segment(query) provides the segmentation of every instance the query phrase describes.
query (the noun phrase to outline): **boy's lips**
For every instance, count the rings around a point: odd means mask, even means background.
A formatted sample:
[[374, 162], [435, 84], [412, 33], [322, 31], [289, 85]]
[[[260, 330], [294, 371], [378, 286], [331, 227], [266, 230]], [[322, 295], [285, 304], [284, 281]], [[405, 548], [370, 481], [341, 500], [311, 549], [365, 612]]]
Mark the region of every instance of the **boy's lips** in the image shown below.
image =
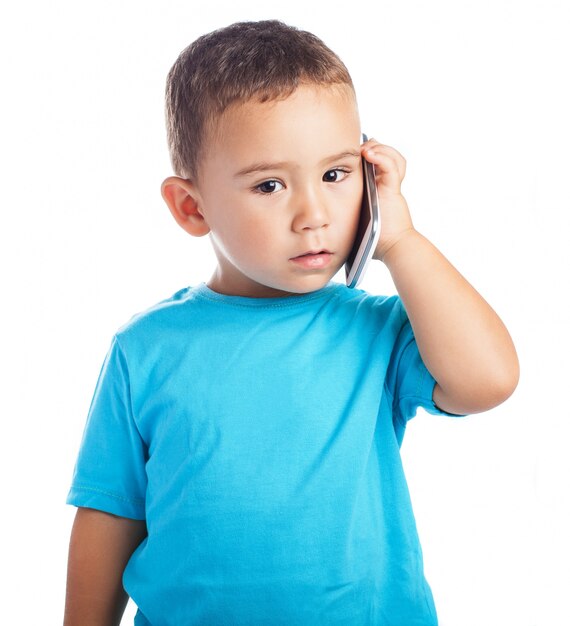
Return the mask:
[[319, 250], [312, 250], [290, 259], [295, 264], [308, 269], [324, 268], [330, 263], [333, 253], [325, 249], [321, 249]]

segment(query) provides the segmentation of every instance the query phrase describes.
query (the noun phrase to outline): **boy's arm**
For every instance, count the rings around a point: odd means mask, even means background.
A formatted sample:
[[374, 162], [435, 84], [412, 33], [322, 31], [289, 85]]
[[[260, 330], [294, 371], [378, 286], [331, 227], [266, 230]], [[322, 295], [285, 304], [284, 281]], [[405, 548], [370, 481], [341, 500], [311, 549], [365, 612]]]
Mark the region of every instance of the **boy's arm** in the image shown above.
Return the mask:
[[94, 509], [78, 508], [71, 535], [69, 554], [64, 626], [119, 626], [128, 598], [122, 586], [122, 575], [130, 556], [146, 535], [146, 526], [144, 521], [122, 518]]
[[402, 156], [394, 149], [371, 140], [362, 146], [364, 157], [376, 165], [381, 218], [381, 234], [374, 258], [382, 260], [389, 269], [410, 320], [422, 359], [437, 383], [434, 390], [434, 401], [439, 408], [451, 413], [459, 414], [480, 412], [498, 405], [511, 395], [518, 383], [519, 369], [515, 348], [508, 332], [499, 317], [480, 295], [430, 242], [414, 229], [406, 202], [400, 190], [406, 164]]

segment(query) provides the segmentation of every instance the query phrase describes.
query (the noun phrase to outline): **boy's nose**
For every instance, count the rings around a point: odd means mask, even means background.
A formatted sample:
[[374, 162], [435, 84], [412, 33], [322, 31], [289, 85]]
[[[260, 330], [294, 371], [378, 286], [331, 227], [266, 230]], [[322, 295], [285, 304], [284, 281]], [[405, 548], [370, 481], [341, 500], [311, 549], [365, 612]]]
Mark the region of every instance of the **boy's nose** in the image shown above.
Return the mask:
[[313, 191], [308, 191], [297, 197], [295, 201], [296, 206], [295, 215], [293, 222], [293, 230], [297, 232], [309, 229], [310, 230], [322, 228], [328, 226], [329, 222], [329, 216], [325, 204], [324, 199], [319, 196], [319, 194]]

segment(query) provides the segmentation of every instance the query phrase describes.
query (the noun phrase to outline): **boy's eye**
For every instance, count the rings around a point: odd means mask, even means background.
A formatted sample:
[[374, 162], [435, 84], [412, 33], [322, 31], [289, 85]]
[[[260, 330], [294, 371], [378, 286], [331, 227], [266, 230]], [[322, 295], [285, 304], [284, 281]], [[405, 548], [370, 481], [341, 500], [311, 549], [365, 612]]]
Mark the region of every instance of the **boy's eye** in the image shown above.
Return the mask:
[[337, 168], [333, 169], [327, 171], [323, 176], [323, 181], [332, 183], [339, 182], [347, 176], [349, 172], [342, 169]]
[[283, 185], [279, 181], [275, 180], [268, 180], [256, 186], [255, 190], [263, 194], [271, 194], [276, 192], [282, 189]]

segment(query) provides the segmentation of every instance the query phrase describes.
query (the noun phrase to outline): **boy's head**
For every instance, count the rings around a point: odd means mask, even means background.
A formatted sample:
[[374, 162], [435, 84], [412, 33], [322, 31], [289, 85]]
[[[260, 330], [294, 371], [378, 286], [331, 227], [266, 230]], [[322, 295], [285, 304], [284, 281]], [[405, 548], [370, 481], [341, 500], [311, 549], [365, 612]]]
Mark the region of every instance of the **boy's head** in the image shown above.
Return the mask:
[[215, 133], [217, 120], [231, 105], [254, 100], [260, 102], [274, 101], [288, 97], [302, 84], [321, 86], [346, 86], [353, 92], [353, 85], [347, 69], [338, 56], [313, 34], [273, 20], [267, 21], [237, 23], [202, 36], [195, 41], [182, 52], [169, 72], [166, 90], [166, 108], [168, 143], [174, 172], [182, 178], [195, 179], [198, 175], [200, 159], [206, 149], [211, 133]]
[[360, 124], [353, 86], [345, 66], [322, 42], [312, 35], [273, 21], [237, 24], [202, 37], [182, 53], [169, 74], [167, 92], [168, 134], [173, 165], [177, 176], [168, 177], [162, 184], [162, 194], [178, 224], [192, 236], [209, 235], [219, 263], [208, 285], [218, 293], [256, 297], [269, 297], [314, 291], [324, 286], [343, 266], [355, 237], [362, 195], [361, 144]]

